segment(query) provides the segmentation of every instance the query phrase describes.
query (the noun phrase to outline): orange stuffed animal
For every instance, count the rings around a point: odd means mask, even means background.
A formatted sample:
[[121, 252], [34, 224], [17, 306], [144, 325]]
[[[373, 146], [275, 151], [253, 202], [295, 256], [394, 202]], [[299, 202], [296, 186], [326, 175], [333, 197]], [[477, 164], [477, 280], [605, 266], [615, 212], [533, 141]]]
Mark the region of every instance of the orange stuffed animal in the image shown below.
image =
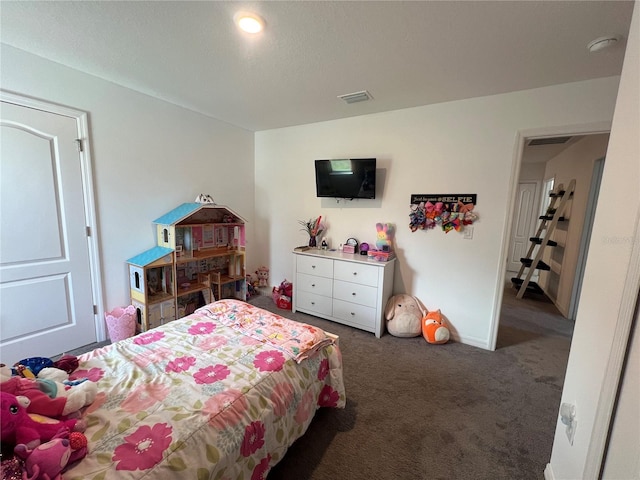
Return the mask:
[[431, 344], [444, 344], [450, 339], [450, 333], [443, 318], [440, 309], [433, 311], [428, 311], [422, 320], [422, 334], [426, 341]]

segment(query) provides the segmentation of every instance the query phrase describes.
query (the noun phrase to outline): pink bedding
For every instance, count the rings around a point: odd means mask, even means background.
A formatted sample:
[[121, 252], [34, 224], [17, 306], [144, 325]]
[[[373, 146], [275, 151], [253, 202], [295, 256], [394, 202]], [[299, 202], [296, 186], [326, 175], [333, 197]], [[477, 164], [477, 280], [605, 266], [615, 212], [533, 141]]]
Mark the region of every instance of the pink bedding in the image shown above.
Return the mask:
[[208, 305], [188, 316], [142, 334], [81, 356], [80, 365], [71, 378], [86, 377], [98, 382], [100, 394], [84, 414], [90, 425], [85, 433], [89, 441], [89, 455], [65, 473], [64, 479], [108, 480], [113, 479], [166, 479], [183, 478], [206, 479], [264, 479], [270, 469], [282, 458], [290, 445], [306, 431], [316, 409], [324, 406], [342, 408], [346, 403], [339, 346], [320, 329], [289, 320], [241, 301], [223, 300]]

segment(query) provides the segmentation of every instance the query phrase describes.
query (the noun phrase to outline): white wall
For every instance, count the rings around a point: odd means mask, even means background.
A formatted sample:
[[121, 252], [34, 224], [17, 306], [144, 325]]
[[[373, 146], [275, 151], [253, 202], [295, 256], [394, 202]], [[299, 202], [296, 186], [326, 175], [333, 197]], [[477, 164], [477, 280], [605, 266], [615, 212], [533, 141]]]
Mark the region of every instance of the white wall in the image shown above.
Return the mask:
[[626, 366], [621, 385], [620, 400], [616, 408], [616, 413], [612, 425], [611, 435], [601, 480], [640, 479], [640, 344], [640, 312], [636, 312], [634, 334], [630, 341], [629, 354], [626, 362]]
[[519, 181], [533, 180], [537, 181], [542, 182], [544, 178], [545, 167], [546, 163], [525, 163], [523, 162], [521, 166]]
[[[307, 242], [296, 221], [322, 215], [328, 224], [327, 234], [333, 246], [354, 235], [359, 241], [375, 242], [375, 222], [388, 222], [397, 225], [396, 241], [398, 258], [393, 293], [410, 293], [419, 297], [429, 309], [441, 308], [463, 342], [492, 349], [493, 322], [502, 292], [501, 277], [505, 271], [506, 230], [512, 193], [512, 178], [517, 178], [518, 133], [550, 126], [576, 125], [611, 121], [619, 79], [615, 77], [479, 98], [256, 133], [256, 226], [261, 238], [257, 258], [271, 268], [271, 284], [293, 278], [291, 248]], [[369, 157], [377, 157], [380, 183], [377, 200], [362, 200], [337, 204], [333, 199], [316, 199], [313, 160], [320, 158]], [[476, 193], [478, 198], [476, 210], [479, 216], [472, 240], [463, 240], [461, 233], [438, 230], [409, 232], [409, 195], [418, 193]]]
[[210, 193], [219, 204], [227, 205], [248, 220], [248, 244], [252, 239], [254, 196], [253, 171], [253, 133], [113, 84], [3, 44], [0, 86], [5, 90], [83, 110], [88, 112], [102, 265], [105, 309], [129, 303], [128, 279], [125, 260], [155, 245], [155, 238], [151, 221], [182, 203], [193, 201], [199, 193]]
[[[597, 448], [590, 449], [592, 443], [597, 444], [606, 434], [606, 422], [603, 429], [600, 421], [602, 402], [607, 403], [609, 378], [619, 373], [607, 371], [609, 362], [616, 360], [616, 328], [621, 324], [630, 323], [637, 297], [638, 267], [637, 250], [632, 257], [632, 247], [638, 244], [638, 219], [640, 212], [640, 145], [638, 134], [640, 127], [640, 3], [636, 0], [620, 84], [586, 267], [561, 402], [576, 403], [578, 423], [573, 446], [567, 440], [563, 426], [558, 420], [550, 464], [548, 468], [548, 477], [560, 480], [598, 478], [592, 461], [600, 456]], [[626, 446], [626, 459], [638, 455], [640, 439], [635, 438], [635, 442]], [[635, 290], [622, 297], [626, 284], [635, 284]], [[636, 364], [633, 373], [639, 372]]]
[[606, 156], [609, 134], [586, 135], [546, 163], [544, 178], [554, 178], [556, 187], [561, 184], [567, 187], [572, 179], [576, 181], [573, 195], [568, 202], [563, 215], [568, 221], [558, 223], [556, 229], [552, 234], [551, 238], [558, 243], [557, 247], [546, 249], [543, 258], [551, 267], [550, 272], [540, 271], [540, 283], [545, 292], [554, 302], [561, 313], [568, 318], [579, 253], [579, 249], [591, 184], [594, 162]]

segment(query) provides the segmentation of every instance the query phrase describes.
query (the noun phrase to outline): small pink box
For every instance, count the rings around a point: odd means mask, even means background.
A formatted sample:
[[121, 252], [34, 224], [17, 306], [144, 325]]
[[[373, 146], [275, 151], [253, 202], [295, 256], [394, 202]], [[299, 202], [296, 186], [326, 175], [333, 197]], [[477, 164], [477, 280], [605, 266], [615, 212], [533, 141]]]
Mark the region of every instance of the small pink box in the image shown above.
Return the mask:
[[355, 246], [353, 245], [343, 245], [343, 250], [342, 248], [343, 253], [351, 253], [351, 254], [355, 253]]

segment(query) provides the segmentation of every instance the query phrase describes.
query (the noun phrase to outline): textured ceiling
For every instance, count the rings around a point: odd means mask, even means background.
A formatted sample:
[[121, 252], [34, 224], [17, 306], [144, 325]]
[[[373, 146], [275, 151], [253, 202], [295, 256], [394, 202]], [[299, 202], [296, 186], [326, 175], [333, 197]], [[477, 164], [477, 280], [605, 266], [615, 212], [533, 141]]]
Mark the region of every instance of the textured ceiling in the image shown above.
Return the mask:
[[[2, 42], [77, 69], [253, 131], [314, 122], [621, 74], [625, 42], [611, 50], [589, 55], [585, 45], [596, 37], [612, 34], [627, 36], [633, 7], [633, 1], [383, 1], [268, 1], [264, 2], [116, 1], [1, 1], [0, 38]], [[239, 33], [232, 22], [233, 14], [240, 9], [257, 11], [268, 23], [265, 32], [253, 38]], [[336, 96], [367, 89], [374, 100], [347, 105]]]

